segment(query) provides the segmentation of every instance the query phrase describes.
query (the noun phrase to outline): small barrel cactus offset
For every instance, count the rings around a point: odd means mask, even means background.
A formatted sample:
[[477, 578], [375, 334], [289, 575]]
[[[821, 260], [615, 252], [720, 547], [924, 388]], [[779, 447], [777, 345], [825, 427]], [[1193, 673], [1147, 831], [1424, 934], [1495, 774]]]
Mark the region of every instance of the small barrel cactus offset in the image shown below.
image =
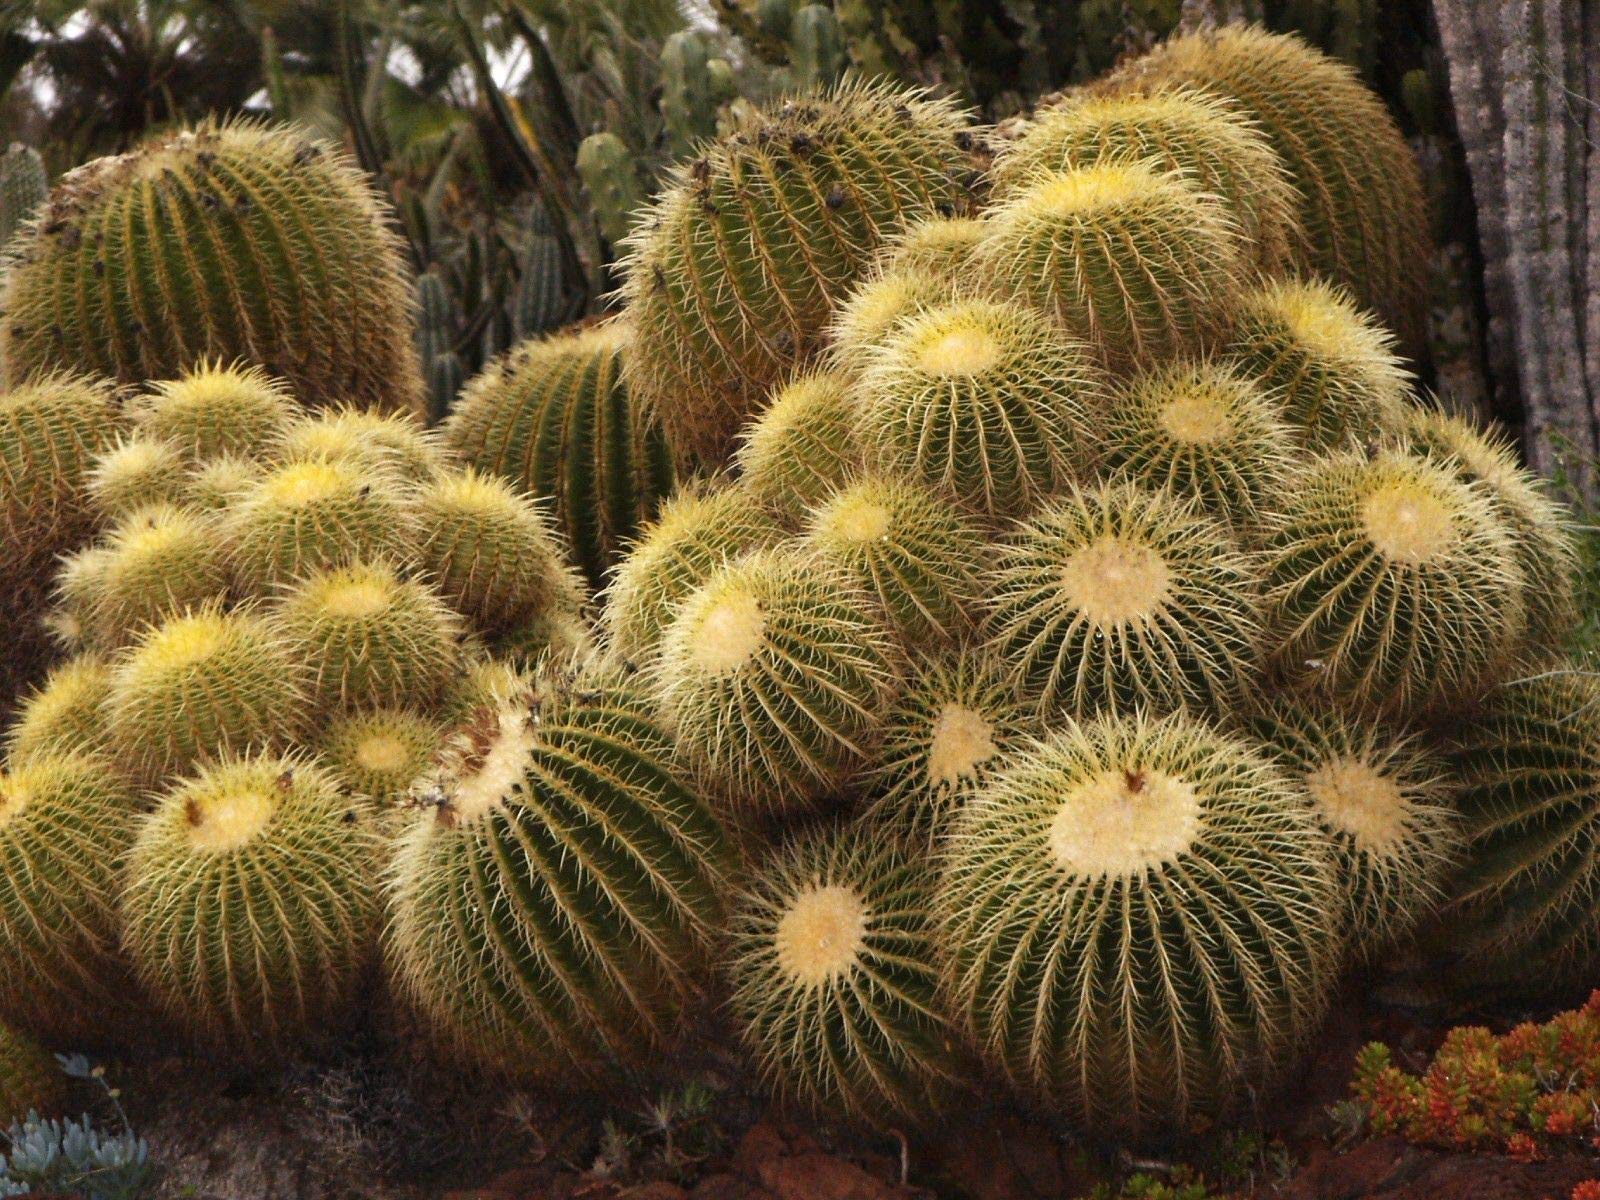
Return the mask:
[[180, 495], [184, 504], [202, 512], [215, 513], [230, 506], [235, 500], [251, 491], [262, 475], [261, 465], [254, 459], [228, 454], [193, 465], [187, 475]]
[[1106, 96], [1080, 95], [1040, 112], [996, 159], [991, 174], [1000, 199], [1044, 175], [1090, 166], [1103, 159], [1132, 156], [1183, 172], [1200, 188], [1224, 200], [1252, 257], [1263, 270], [1272, 271], [1287, 266], [1292, 240], [1298, 235], [1297, 192], [1278, 153], [1251, 119], [1227, 100], [1189, 88], [1174, 87], [1143, 95]]
[[44, 205], [48, 194], [48, 179], [42, 158], [36, 149], [13, 141], [0, 156], [0, 250], [4, 249]]
[[1593, 918], [1600, 880], [1600, 679], [1583, 662], [1565, 662], [1548, 671], [1502, 685], [1490, 694], [1481, 712], [1458, 732], [1453, 764], [1463, 783], [1459, 801], [1470, 840], [1465, 865], [1458, 875], [1448, 934], [1451, 947], [1465, 955], [1463, 979], [1476, 988], [1492, 980], [1526, 993], [1590, 983], [1600, 959], [1600, 927]]
[[108, 661], [98, 656], [85, 654], [74, 657], [51, 670], [42, 683], [21, 701], [5, 739], [9, 763], [18, 764], [37, 754], [53, 752], [76, 754], [106, 750], [106, 735], [103, 705], [110, 688], [111, 668]]
[[62, 1115], [68, 1103], [66, 1078], [54, 1057], [29, 1037], [19, 1031], [0, 1025], [0, 1121], [8, 1126], [34, 1113], [47, 1117]]
[[142, 822], [127, 861], [121, 904], [126, 949], [138, 978], [153, 999], [195, 1040], [237, 1053], [272, 1049], [322, 1036], [348, 1012], [372, 952], [379, 914], [378, 877], [382, 845], [368, 810], [345, 794], [330, 774], [307, 758], [267, 754], [237, 758], [225, 756], [176, 783]]
[[187, 480], [188, 463], [181, 452], [168, 442], [137, 434], [124, 437], [97, 457], [86, 481], [86, 493], [101, 520], [126, 518], [151, 505], [176, 503], [181, 497]]
[[1086, 348], [1065, 337], [1042, 316], [1008, 301], [970, 300], [944, 305], [904, 319], [884, 343], [870, 351], [859, 381], [858, 429], [869, 463], [951, 493], [975, 513], [997, 518], [1016, 516], [1087, 469], [1095, 451], [1096, 422], [1109, 401], [1110, 385]]
[[1349, 287], [1363, 305], [1375, 309], [1412, 350], [1420, 346], [1426, 330], [1426, 265], [1432, 258], [1422, 183], [1416, 160], [1389, 113], [1346, 64], [1320, 53], [1295, 36], [1270, 34], [1258, 28], [1225, 27], [1211, 32], [1176, 38], [1120, 68], [1101, 89], [1113, 91], [1143, 91], [1177, 84], [1197, 88], [1230, 101], [1255, 122], [1282, 159], [1298, 192], [1299, 234], [1291, 243], [1296, 267]]
[[682, 755], [723, 803], [747, 810], [794, 810], [827, 793], [860, 766], [894, 689], [894, 644], [867, 594], [837, 569], [830, 570], [803, 556], [770, 551], [751, 554], [715, 573], [680, 606], [662, 641], [656, 680], [660, 709]]
[[1134, 716], [1069, 725], [1010, 762], [961, 809], [950, 828], [938, 901], [949, 959], [948, 986], [956, 1011], [980, 1046], [1018, 1085], [1053, 1102], [1086, 1127], [1142, 1135], [1215, 1117], [1270, 1081], [1320, 1024], [1336, 975], [1340, 948], [1332, 848], [1288, 780], [1258, 748], [1191, 718]]
[[549, 1075], [641, 1058], [673, 1034], [697, 988], [721, 915], [720, 893], [732, 861], [720, 827], [672, 769], [673, 745], [652, 720], [646, 697], [608, 674], [561, 678], [546, 674], [533, 696], [495, 710], [480, 709], [425, 792], [437, 802], [436, 812], [415, 818], [398, 843], [391, 870], [386, 954], [397, 989], [441, 1043], [492, 1072]]
[[687, 470], [724, 463], [740, 425], [757, 411], [774, 385], [818, 350], [830, 309], [868, 265], [885, 238], [910, 220], [950, 210], [965, 201], [963, 174], [970, 138], [963, 115], [947, 102], [886, 86], [851, 83], [747, 117], [674, 174], [630, 239], [624, 290], [636, 336], [626, 367], [632, 392], [658, 417], [679, 464]]
[[903, 321], [931, 309], [950, 304], [964, 295], [966, 290], [956, 282], [930, 271], [892, 269], [868, 275], [852, 288], [834, 310], [827, 329], [830, 360], [846, 377], [858, 374], [870, 360], [872, 351], [896, 333]]
[[308, 698], [317, 713], [351, 712], [410, 703], [426, 705], [435, 701], [460, 670], [463, 623], [427, 583], [403, 576], [393, 564], [372, 560], [316, 572], [295, 583], [273, 604], [267, 620], [296, 660], [308, 664]]
[[178, 379], [156, 382], [150, 394], [139, 399], [132, 410], [134, 428], [141, 436], [169, 444], [191, 462], [206, 462], [225, 455], [251, 455], [257, 453], [287, 426], [296, 413], [296, 402], [286, 386], [259, 367], [201, 362]]
[[[443, 748], [444, 730], [438, 721], [411, 709], [396, 707], [341, 715], [330, 721], [323, 736], [317, 741], [317, 756], [341, 784], [386, 812], [407, 799], [414, 784], [432, 769], [436, 755]], [[431, 700], [430, 695], [418, 699]]]
[[426, 483], [455, 462], [452, 455], [436, 432], [425, 428], [407, 413], [388, 413], [341, 405], [313, 414], [300, 414], [281, 429], [266, 449], [266, 457], [287, 461], [324, 459], [344, 461], [366, 468], [388, 470], [408, 483]]
[[1103, 434], [1104, 466], [1115, 476], [1125, 477], [1151, 489], [1167, 488], [1179, 497], [1195, 500], [1204, 511], [1232, 526], [1242, 536], [1250, 536], [1279, 501], [1298, 456], [1292, 432], [1281, 416], [1276, 396], [1229, 362], [1214, 360], [1176, 360], [1136, 376], [1111, 406]]
[[776, 391], [761, 415], [742, 429], [733, 463], [742, 487], [757, 503], [791, 515], [825, 498], [860, 468], [861, 458], [855, 435], [856, 401], [851, 377], [839, 370], [819, 370], [804, 372]]
[[1487, 494], [1460, 480], [1448, 466], [1385, 450], [1371, 459], [1356, 451], [1322, 460], [1301, 476], [1273, 525], [1266, 543], [1269, 620], [1279, 665], [1291, 682], [1349, 704], [1405, 714], [1463, 702], [1501, 671], [1525, 631], [1525, 584], [1510, 537]]
[[629, 340], [628, 325], [616, 319], [577, 333], [564, 333], [522, 344], [470, 381], [443, 428], [444, 443], [473, 467], [509, 479], [533, 497], [549, 501], [552, 518], [592, 587], [599, 588], [621, 549], [653, 515], [672, 484], [671, 460], [660, 432], [633, 403], [621, 377]]
[[984, 540], [975, 525], [944, 497], [908, 480], [868, 475], [833, 493], [810, 512], [798, 545], [831, 569], [837, 569], [876, 600], [893, 631], [907, 647], [958, 639], [971, 631], [982, 593]]
[[255, 362], [288, 382], [298, 399], [311, 406], [346, 400], [396, 409], [421, 403], [421, 382], [411, 338], [411, 298], [397, 241], [361, 171], [332, 148], [294, 130], [243, 122], [211, 125], [146, 144], [127, 154], [95, 160], [60, 179], [33, 230], [15, 245], [0, 300], [0, 372], [9, 386], [49, 368], [90, 369], [130, 384], [173, 377], [207, 360]]
[[0, 777], [0, 1016], [42, 1036], [80, 1037], [92, 1033], [127, 983], [118, 961], [117, 872], [121, 858], [133, 842], [136, 816], [135, 799], [103, 759], [79, 753], [42, 752], [10, 765]]
[[953, 285], [970, 285], [975, 251], [987, 231], [982, 219], [967, 217], [946, 217], [920, 221], [907, 227], [890, 240], [880, 257], [884, 275], [903, 274], [941, 279]]
[[747, 1046], [765, 1080], [780, 1094], [822, 1113], [839, 1113], [879, 1125], [934, 1121], [961, 1074], [951, 1030], [937, 998], [937, 932], [931, 913], [935, 879], [923, 858], [905, 848], [890, 828], [866, 822], [813, 834], [776, 852], [756, 867], [731, 920], [730, 971], [733, 982], [732, 1007]]
[[1419, 736], [1362, 719], [1314, 709], [1281, 697], [1265, 702], [1245, 723], [1308, 795], [1315, 817], [1334, 842], [1337, 878], [1346, 897], [1344, 926], [1350, 951], [1359, 959], [1371, 959], [1391, 948], [1438, 911], [1447, 897], [1448, 880], [1457, 863], [1463, 840], [1448, 765]]
[[1551, 496], [1545, 482], [1522, 465], [1515, 447], [1507, 438], [1478, 431], [1470, 422], [1437, 409], [1417, 407], [1406, 412], [1399, 437], [1412, 450], [1450, 467], [1461, 479], [1485, 488], [1492, 504], [1511, 536], [1513, 550], [1524, 577], [1527, 606], [1527, 653], [1555, 654], [1569, 639], [1577, 619], [1574, 578], [1578, 566], [1570, 512]]
[[718, 568], [750, 550], [770, 545], [783, 535], [773, 516], [755, 505], [742, 490], [730, 487], [692, 486], [680, 490], [665, 502], [656, 521], [644, 530], [626, 558], [620, 562], [609, 586], [601, 619], [612, 657], [642, 667], [653, 655], [662, 634], [675, 617], [677, 606]]
[[987, 234], [977, 253], [979, 267], [1020, 298], [1054, 315], [1071, 334], [1091, 345], [1105, 364], [1120, 370], [1206, 349], [1225, 331], [1224, 321], [1242, 287], [1248, 262], [1237, 224], [1220, 198], [1198, 189], [1185, 174], [1163, 168], [1159, 161], [1126, 157], [1101, 160], [1079, 169], [1037, 178], [1003, 197], [989, 212]]
[[913, 655], [901, 695], [885, 716], [881, 740], [873, 755], [867, 783], [874, 807], [884, 823], [936, 842], [942, 839], [955, 812], [1020, 748], [1026, 735], [1041, 731], [1017, 696], [1014, 678], [994, 654], [963, 649]]
[[636, 215], [644, 205], [644, 191], [639, 178], [635, 156], [624, 140], [612, 132], [601, 132], [587, 136], [580, 144], [575, 161], [575, 168], [586, 189], [596, 224], [604, 238], [614, 247], [621, 245], [634, 224]]
[[483, 631], [496, 633], [517, 629], [554, 608], [575, 611], [584, 603], [584, 590], [543, 512], [527, 496], [500, 479], [470, 469], [441, 476], [419, 493], [416, 503], [422, 536], [417, 556], [444, 598]]
[[1083, 719], [1102, 709], [1119, 712], [1186, 708], [1227, 712], [1245, 696], [1258, 678], [1262, 663], [1262, 579], [1254, 561], [1240, 549], [1221, 524], [1201, 514], [1193, 503], [1124, 483], [1074, 490], [1048, 502], [1022, 525], [1000, 552], [1000, 572], [989, 606], [991, 644], [1042, 711], [1061, 710]]
[[1360, 311], [1345, 292], [1318, 280], [1271, 281], [1244, 295], [1237, 306], [1229, 352], [1242, 369], [1275, 393], [1287, 420], [1306, 444], [1318, 450], [1367, 441], [1404, 420], [1410, 378], [1395, 354], [1392, 337], [1368, 315]]
[[213, 605], [177, 616], [144, 632], [114, 666], [105, 708], [116, 762], [143, 783], [152, 785], [222, 751], [282, 746], [302, 730], [307, 719], [306, 666], [295, 657], [287, 641], [255, 613], [247, 609], [226, 612]]

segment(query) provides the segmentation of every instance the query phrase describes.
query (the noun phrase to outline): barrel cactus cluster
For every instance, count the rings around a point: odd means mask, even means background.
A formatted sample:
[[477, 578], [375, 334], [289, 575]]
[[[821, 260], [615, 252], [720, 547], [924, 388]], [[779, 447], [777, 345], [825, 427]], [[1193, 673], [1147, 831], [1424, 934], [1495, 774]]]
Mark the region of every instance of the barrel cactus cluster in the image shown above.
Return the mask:
[[[620, 315], [522, 345], [473, 380], [437, 434], [410, 419], [416, 387], [354, 377], [406, 357], [281, 356], [255, 334], [348, 297], [346, 272], [391, 289], [337, 209], [347, 185], [326, 153], [258, 128], [219, 129], [64, 183], [14, 255], [1, 340], [14, 390], [0, 401], [8, 553], [54, 587], [47, 625], [71, 654], [18, 706], [0, 787], [0, 1018], [49, 1039], [160, 1016], [200, 1043], [279, 1050], [373, 1010], [379, 988], [453, 1064], [565, 1083], [672, 1061], [684, 1039], [730, 1029], [772, 1093], [810, 1109], [899, 1128], [934, 1121], [977, 1080], [1080, 1127], [1137, 1138], [1217, 1119], [1285, 1077], [1321, 1023], [1342, 973], [1412, 942], [1448, 951], [1465, 978], [1560, 983], [1600, 964], [1592, 911], [1600, 886], [1600, 683], [1560, 655], [1574, 616], [1568, 518], [1504, 445], [1415, 392], [1399, 348], [1416, 316], [1417, 177], [1396, 129], [1348, 71], [1292, 38], [1235, 30], [1179, 39], [1000, 135], [930, 95], [855, 81], [747, 114], [691, 155], [629, 233]], [[157, 334], [138, 313], [159, 282], [230, 259], [277, 205], [301, 214], [311, 240], [273, 243], [287, 275], [221, 271]], [[149, 255], [81, 279], [133, 224], [192, 210], [227, 227], [191, 244], [148, 234]], [[16, 302], [57, 288], [58, 330]], [[270, 280], [304, 291], [304, 307], [259, 293]], [[133, 267], [154, 273], [119, 302]]]

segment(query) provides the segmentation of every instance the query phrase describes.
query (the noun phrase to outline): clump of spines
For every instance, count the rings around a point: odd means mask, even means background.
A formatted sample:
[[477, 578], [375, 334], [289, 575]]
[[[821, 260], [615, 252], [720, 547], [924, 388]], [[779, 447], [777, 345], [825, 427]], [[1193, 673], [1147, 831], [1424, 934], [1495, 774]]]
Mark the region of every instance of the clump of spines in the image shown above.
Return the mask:
[[383, 811], [396, 811], [410, 796], [413, 786], [433, 768], [436, 755], [443, 747], [445, 733], [439, 721], [411, 708], [395, 707], [343, 714], [331, 720], [317, 744], [317, 756], [339, 782]]
[[899, 843], [892, 830], [866, 822], [814, 833], [768, 855], [741, 891], [730, 925], [731, 1002], [746, 1044], [765, 1080], [780, 1094], [822, 1113], [839, 1113], [880, 1125], [934, 1120], [960, 1074], [953, 1038], [937, 996], [936, 930], [932, 916], [934, 882], [925, 860]]
[[179, 378], [157, 382], [134, 409], [133, 424], [140, 435], [166, 443], [192, 462], [203, 463], [224, 455], [253, 455], [284, 430], [294, 416], [297, 405], [287, 386], [257, 366], [203, 362]]
[[847, 376], [864, 368], [874, 348], [880, 346], [896, 332], [902, 322], [924, 312], [953, 302], [966, 294], [966, 289], [957, 287], [954, 282], [930, 273], [899, 270], [877, 271], [860, 281], [836, 307], [828, 328], [829, 361]]
[[974, 253], [985, 232], [982, 220], [975, 217], [941, 217], [915, 222], [892, 237], [880, 256], [881, 269], [887, 274], [903, 273], [909, 276], [935, 278], [956, 285], [969, 285]]
[[850, 375], [834, 369], [804, 372], [776, 391], [762, 414], [743, 428], [733, 462], [741, 485], [758, 504], [792, 514], [825, 498], [859, 468], [861, 456], [855, 438], [856, 399]]
[[181, 497], [187, 465], [181, 453], [166, 441], [138, 434], [124, 437], [98, 456], [86, 480], [86, 494], [101, 520], [122, 518], [153, 504], [174, 502]]
[[106, 747], [103, 705], [110, 686], [111, 668], [107, 659], [91, 654], [80, 654], [53, 668], [41, 684], [19, 703], [5, 737], [9, 762], [20, 763], [36, 754], [54, 752], [75, 754], [102, 752]]
[[267, 445], [267, 456], [288, 462], [323, 459], [345, 461], [367, 469], [390, 472], [409, 484], [425, 484], [456, 461], [437, 433], [425, 427], [410, 413], [387, 413], [343, 404], [315, 413], [302, 412], [285, 425]]

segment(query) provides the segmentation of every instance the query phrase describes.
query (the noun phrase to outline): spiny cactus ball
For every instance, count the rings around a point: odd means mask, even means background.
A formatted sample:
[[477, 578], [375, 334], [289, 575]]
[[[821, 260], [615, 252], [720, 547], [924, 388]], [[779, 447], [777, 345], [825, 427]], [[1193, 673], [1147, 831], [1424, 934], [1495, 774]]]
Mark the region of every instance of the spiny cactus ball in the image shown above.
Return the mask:
[[1525, 583], [1500, 516], [1484, 493], [1461, 481], [1449, 468], [1391, 450], [1370, 459], [1357, 451], [1323, 459], [1301, 476], [1274, 524], [1266, 543], [1269, 619], [1280, 667], [1291, 682], [1349, 704], [1404, 714], [1462, 701], [1492, 679], [1521, 638], [1525, 625]]
[[1269, 273], [1287, 265], [1292, 242], [1298, 235], [1297, 194], [1280, 157], [1258, 127], [1238, 107], [1211, 93], [1175, 86], [1142, 95], [1079, 95], [1039, 112], [997, 158], [990, 174], [1001, 197], [1044, 175], [1089, 166], [1105, 158], [1132, 157], [1185, 173], [1197, 187], [1224, 200], [1256, 262]]
[[587, 329], [523, 343], [471, 380], [458, 398], [442, 430], [445, 443], [471, 465], [514, 482], [534, 498], [548, 499], [552, 519], [592, 587], [599, 587], [621, 549], [654, 514], [661, 498], [672, 489], [672, 466], [662, 434], [633, 401], [621, 377], [630, 336], [627, 324], [614, 320]]
[[287, 426], [296, 412], [296, 402], [286, 386], [258, 366], [239, 364], [229, 366], [202, 361], [178, 378], [155, 383], [149, 396], [142, 398], [134, 411], [133, 424], [140, 434], [172, 446], [190, 461], [204, 462], [223, 455], [250, 455], [258, 452]]
[[949, 992], [956, 1010], [983, 1050], [1019, 1085], [1052, 1101], [1086, 1127], [1139, 1135], [1217, 1115], [1236, 1103], [1246, 1088], [1266, 1085], [1321, 1021], [1340, 949], [1331, 846], [1285, 777], [1258, 748], [1189, 717], [1134, 716], [1066, 725], [1016, 758], [962, 808], [951, 826], [938, 898], [949, 956]]
[[314, 406], [342, 400], [399, 409], [420, 403], [421, 381], [410, 334], [410, 299], [398, 246], [362, 172], [335, 150], [292, 129], [237, 122], [212, 124], [147, 143], [131, 153], [94, 160], [59, 180], [36, 227], [13, 247], [0, 304], [0, 369], [8, 386], [50, 367], [94, 370], [123, 382], [173, 378], [200, 362], [243, 359], [287, 380], [300, 401]]
[[835, 309], [828, 328], [829, 361], [847, 375], [859, 372], [866, 364], [874, 347], [879, 346], [895, 332], [902, 321], [932, 308], [948, 304], [966, 295], [966, 290], [942, 276], [925, 271], [887, 270], [872, 274], [860, 280]]
[[822, 370], [802, 373], [777, 391], [761, 415], [742, 429], [733, 462], [742, 487], [756, 503], [792, 514], [824, 499], [859, 468], [861, 455], [855, 437], [856, 398], [851, 377], [839, 370]]
[[904, 319], [885, 342], [871, 351], [859, 381], [858, 431], [870, 464], [950, 492], [975, 513], [998, 517], [1015, 516], [1086, 469], [1091, 460], [1095, 419], [1108, 401], [1109, 385], [1087, 350], [1024, 307], [1004, 301], [970, 300], [944, 305]]
[[698, 984], [721, 913], [720, 893], [730, 863], [722, 831], [672, 769], [672, 744], [653, 721], [645, 696], [611, 676], [554, 677], [546, 674], [531, 697], [496, 711], [483, 709], [456, 742], [431, 785], [438, 812], [415, 818], [398, 845], [390, 875], [386, 954], [397, 989], [442, 1045], [493, 1072], [545, 1076], [640, 1058], [672, 1036]]
[[117, 869], [134, 838], [135, 799], [103, 759], [81, 753], [45, 751], [11, 763], [0, 777], [0, 1016], [42, 1036], [82, 1037], [91, 1034], [119, 998], [126, 981], [118, 961]]
[[1261, 580], [1255, 565], [1220, 524], [1200, 514], [1192, 503], [1125, 483], [1069, 491], [1049, 502], [1024, 523], [1000, 552], [1000, 573], [988, 612], [991, 643], [1043, 713], [1056, 709], [1084, 718], [1103, 708], [1121, 713], [1149, 707], [1159, 711], [1188, 707], [1223, 712], [1244, 696], [1261, 671]]
[[629, 387], [659, 419], [676, 457], [686, 467], [716, 467], [728, 458], [738, 426], [755, 413], [774, 385], [817, 351], [830, 309], [867, 266], [883, 241], [907, 222], [961, 205], [973, 139], [962, 114], [946, 101], [881, 84], [845, 83], [820, 96], [783, 101], [777, 108], [748, 115], [676, 172], [630, 237], [624, 291], [636, 338], [627, 365]]
[[22, 1121], [31, 1112], [47, 1117], [62, 1115], [68, 1102], [65, 1076], [53, 1056], [28, 1036], [0, 1024], [0, 1120], [9, 1124]]
[[47, 752], [90, 753], [106, 749], [106, 732], [102, 705], [110, 688], [111, 670], [108, 660], [91, 654], [81, 654], [52, 669], [41, 684], [20, 703], [5, 738], [9, 762], [18, 765], [34, 755]]
[[249, 492], [260, 478], [263, 470], [258, 462], [248, 457], [225, 454], [192, 466], [185, 480], [181, 493], [183, 502], [203, 512], [213, 512], [230, 506], [235, 499]]
[[840, 1113], [880, 1125], [934, 1120], [959, 1075], [954, 1030], [949, 1028], [936, 995], [936, 930], [931, 914], [934, 879], [923, 859], [899, 845], [891, 830], [868, 823], [819, 832], [782, 848], [760, 863], [741, 893], [731, 922], [730, 971], [733, 981], [732, 1006], [747, 1046], [765, 1080], [781, 1095], [824, 1113]]
[[408, 797], [412, 786], [432, 769], [435, 756], [443, 748], [443, 728], [438, 721], [413, 709], [394, 707], [340, 715], [329, 722], [327, 730], [317, 743], [317, 756], [340, 783], [382, 810], [390, 810]]
[[181, 497], [188, 465], [180, 451], [169, 443], [147, 436], [136, 434], [124, 437], [97, 457], [86, 481], [86, 493], [101, 520], [113, 520], [128, 516], [149, 505], [175, 502]]
[[726, 804], [752, 809], [792, 809], [824, 794], [860, 763], [892, 691], [894, 653], [890, 636], [866, 592], [836, 568], [828, 569], [803, 556], [769, 551], [754, 553], [716, 572], [680, 606], [662, 641], [656, 682], [661, 711], [682, 755]]
[[346, 1013], [370, 953], [378, 916], [377, 881], [381, 843], [367, 809], [344, 794], [326, 770], [302, 757], [266, 754], [221, 758], [174, 785], [142, 821], [127, 862], [121, 905], [126, 951], [145, 990], [198, 1042], [248, 1051], [310, 1040]]
[[1072, 335], [1092, 346], [1105, 365], [1121, 370], [1207, 349], [1223, 331], [1223, 318], [1243, 283], [1248, 261], [1237, 225], [1221, 199], [1196, 187], [1185, 175], [1163, 168], [1158, 161], [1122, 157], [1035, 179], [999, 200], [988, 212], [989, 232], [979, 248], [976, 263], [1019, 298], [1055, 316]]
[[886, 274], [901, 273], [908, 276], [931, 277], [955, 284], [969, 283], [975, 249], [986, 231], [982, 219], [970, 217], [942, 217], [919, 221], [910, 225], [892, 237], [880, 256], [881, 267]]
[[1243, 370], [1275, 394], [1288, 421], [1308, 447], [1323, 449], [1364, 443], [1403, 422], [1409, 378], [1395, 353], [1391, 336], [1355, 306], [1346, 293], [1322, 281], [1282, 280], [1266, 282], [1240, 299], [1229, 351]]
[[345, 461], [364, 468], [390, 471], [407, 483], [422, 484], [453, 463], [453, 457], [434, 431], [426, 429], [411, 413], [387, 413], [343, 404], [313, 413], [301, 413], [281, 430], [269, 447], [269, 454], [283, 461], [327, 459]]
[[1281, 697], [1268, 701], [1245, 723], [1309, 797], [1315, 817], [1334, 842], [1337, 878], [1345, 895], [1346, 937], [1353, 955], [1368, 960], [1391, 948], [1441, 908], [1461, 848], [1462, 833], [1447, 765], [1420, 736], [1371, 721], [1315, 709]]

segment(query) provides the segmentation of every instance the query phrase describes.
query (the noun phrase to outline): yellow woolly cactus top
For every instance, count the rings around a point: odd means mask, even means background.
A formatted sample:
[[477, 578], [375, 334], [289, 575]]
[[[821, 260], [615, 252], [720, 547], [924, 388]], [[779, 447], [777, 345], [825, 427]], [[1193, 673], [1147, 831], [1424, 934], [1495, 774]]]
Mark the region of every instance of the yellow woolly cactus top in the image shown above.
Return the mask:
[[950, 703], [943, 706], [934, 720], [926, 754], [926, 778], [928, 786], [948, 788], [979, 778], [980, 768], [994, 760], [1001, 753], [995, 739], [995, 724], [983, 714], [964, 704]]
[[1180, 777], [1149, 768], [1108, 771], [1091, 778], [1069, 793], [1062, 801], [1050, 823], [1047, 835], [1049, 850], [1057, 864], [1072, 875], [1084, 877], [1135, 878], [1170, 863], [1192, 847], [1200, 828], [1201, 804], [1193, 784]]
[[1361, 520], [1368, 539], [1391, 562], [1420, 566], [1434, 561], [1461, 543], [1461, 533], [1457, 527], [1460, 514], [1447, 503], [1446, 498], [1417, 481], [1397, 478], [1370, 492], [1361, 504]]
[[249, 776], [233, 777], [221, 775], [210, 781], [211, 787], [193, 787], [188, 793], [185, 813], [188, 825], [188, 840], [191, 847], [199, 851], [221, 854], [236, 850], [258, 838], [270, 824], [279, 807], [278, 785]]
[[1308, 773], [1305, 782], [1319, 816], [1334, 831], [1349, 835], [1360, 852], [1387, 858], [1404, 845], [1407, 833], [1407, 800], [1398, 783], [1361, 758], [1346, 755], [1331, 759]]
[[871, 918], [865, 901], [855, 889], [836, 885], [817, 885], [794, 896], [778, 922], [774, 937], [778, 966], [794, 983], [804, 987], [816, 987], [846, 974], [858, 963]]
[[1115, 534], [1103, 534], [1071, 555], [1061, 569], [1061, 586], [1070, 604], [1098, 627], [1123, 626], [1150, 618], [1161, 611], [1170, 594], [1171, 572], [1164, 558], [1155, 548], [1137, 538]]
[[691, 657], [698, 668], [710, 675], [730, 674], [746, 664], [759, 652], [765, 640], [766, 618], [758, 598], [749, 592], [731, 586], [723, 588], [713, 600], [698, 607], [698, 626], [693, 633]]

